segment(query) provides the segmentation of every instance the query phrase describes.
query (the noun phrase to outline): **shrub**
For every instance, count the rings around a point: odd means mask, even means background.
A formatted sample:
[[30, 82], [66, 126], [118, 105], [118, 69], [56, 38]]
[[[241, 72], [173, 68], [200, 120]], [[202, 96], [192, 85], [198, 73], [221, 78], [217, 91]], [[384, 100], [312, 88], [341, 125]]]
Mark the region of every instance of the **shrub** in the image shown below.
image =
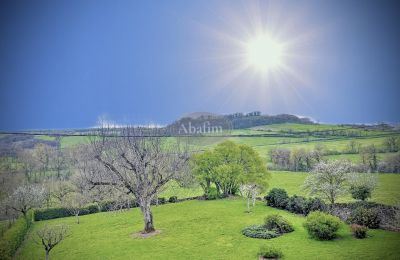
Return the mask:
[[306, 219], [304, 226], [307, 230], [310, 236], [315, 239], [322, 240], [330, 240], [336, 237], [336, 233], [340, 226], [340, 220], [336, 217], [329, 214], [318, 211], [314, 211], [309, 214]]
[[177, 196], [171, 196], [168, 201], [171, 203], [176, 203], [178, 200]]
[[159, 198], [158, 199], [158, 204], [165, 204], [166, 202], [166, 198], [165, 197], [161, 197]]
[[32, 223], [32, 219], [33, 215], [32, 211], [29, 211], [26, 216], [20, 216], [16, 221], [4, 234], [0, 240], [0, 259], [12, 259], [16, 251], [22, 243], [28, 230]]
[[265, 197], [266, 202], [267, 200], [267, 205], [272, 207], [281, 208], [283, 209], [286, 208], [288, 200], [288, 197], [287, 192], [283, 189], [277, 188], [273, 188]]
[[270, 215], [265, 218], [265, 223], [264, 225], [266, 229], [275, 231], [276, 233], [280, 234], [292, 232], [294, 230], [292, 225], [284, 218], [281, 216], [277, 214], [273, 214], [275, 215]]
[[205, 198], [208, 200], [214, 200], [219, 198], [219, 195], [216, 188], [215, 187], [211, 187], [207, 193], [205, 194]]
[[352, 234], [353, 232], [354, 237], [361, 239], [366, 238], [368, 229], [367, 227], [356, 224], [352, 224], [350, 227]]
[[375, 208], [368, 208], [360, 206], [353, 210], [348, 220], [350, 223], [365, 226], [369, 228], [378, 228], [381, 220], [380, 221], [379, 211]]
[[287, 202], [286, 209], [291, 212], [299, 214], [305, 214], [305, 210], [307, 206], [307, 199], [301, 196], [293, 195], [295, 196], [290, 197]]
[[371, 197], [372, 190], [370, 187], [366, 186], [352, 186], [350, 187], [350, 191], [352, 198], [353, 198], [357, 200], [361, 200], [363, 201]]
[[260, 256], [266, 259], [275, 259], [283, 257], [283, 254], [281, 250], [272, 246], [267, 246], [269, 247], [263, 246], [259, 249], [258, 256]]
[[242, 230], [242, 234], [248, 237], [255, 238], [270, 239], [279, 236], [279, 234], [278, 234], [274, 231], [266, 229], [264, 225], [254, 225], [246, 227]]
[[326, 209], [326, 205], [324, 201], [319, 198], [309, 198], [307, 201], [303, 214], [306, 215], [313, 211], [325, 211]]

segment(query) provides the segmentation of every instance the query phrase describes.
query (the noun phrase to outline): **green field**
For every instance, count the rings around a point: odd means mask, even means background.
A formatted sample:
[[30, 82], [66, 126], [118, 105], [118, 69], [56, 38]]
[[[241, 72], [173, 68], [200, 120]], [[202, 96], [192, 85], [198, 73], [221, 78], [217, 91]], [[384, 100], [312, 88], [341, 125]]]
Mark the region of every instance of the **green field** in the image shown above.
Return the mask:
[[[246, 203], [240, 199], [226, 199], [215, 201], [190, 201], [153, 207], [156, 228], [162, 232], [158, 235], [148, 238], [133, 238], [132, 234], [142, 230], [142, 217], [138, 208], [120, 213], [112, 212], [81, 216], [81, 224], [74, 224], [74, 217], [39, 222], [35, 223], [18, 254], [16, 259], [39, 259], [44, 257], [44, 251], [41, 246], [34, 243], [31, 237], [39, 227], [45, 224], [67, 223], [71, 228], [71, 235], [51, 252], [50, 258], [55, 259], [225, 259], [257, 259], [256, 255], [260, 246], [271, 244], [281, 249], [284, 254], [284, 259], [397, 259], [400, 254], [400, 233], [378, 230], [371, 230], [367, 239], [359, 240], [352, 237], [348, 226], [343, 224], [339, 232], [339, 238], [333, 241], [318, 241], [310, 239], [302, 225], [305, 218], [290, 213], [265, 206], [258, 201], [253, 213], [244, 213]], [[262, 223], [264, 217], [272, 213], [279, 213], [285, 217], [294, 224], [295, 231], [280, 237], [269, 240], [247, 238], [241, 234], [241, 229], [248, 225]]]
[[[396, 205], [400, 204], [400, 174], [378, 174], [378, 186], [372, 195], [372, 201], [390, 205]], [[271, 177], [268, 190], [274, 188], [283, 188], [287, 191], [289, 195], [297, 195], [308, 196], [306, 192], [302, 189], [302, 185], [308, 173], [302, 172], [278, 171], [270, 171]], [[199, 196], [203, 194], [201, 187], [183, 188], [174, 183], [172, 183], [167, 186], [166, 190], [160, 193], [159, 197], [164, 197], [168, 199], [171, 196], [176, 196], [180, 198]], [[345, 202], [356, 201], [348, 195], [339, 199], [338, 202]]]
[[[379, 174], [378, 182], [378, 186], [372, 195], [372, 201], [392, 205], [396, 205], [400, 204], [400, 174]], [[302, 191], [302, 185], [308, 173], [295, 172], [273, 171], [271, 173], [272, 176], [269, 187], [271, 188], [276, 187], [283, 188], [287, 191], [289, 195], [307, 195], [303, 189]], [[349, 196], [345, 197], [341, 198], [337, 202], [344, 202], [355, 201]]]

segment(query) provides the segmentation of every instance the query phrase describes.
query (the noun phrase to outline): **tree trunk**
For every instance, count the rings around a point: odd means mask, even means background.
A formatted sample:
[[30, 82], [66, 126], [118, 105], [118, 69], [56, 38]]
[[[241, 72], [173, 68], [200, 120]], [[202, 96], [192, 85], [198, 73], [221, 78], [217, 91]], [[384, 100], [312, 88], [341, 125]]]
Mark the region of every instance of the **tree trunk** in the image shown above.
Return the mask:
[[45, 260], [49, 260], [49, 251], [46, 250], [45, 253]]
[[77, 224], [80, 224], [79, 215], [79, 213], [74, 216], [76, 216]]
[[141, 205], [140, 206], [143, 216], [144, 220], [144, 228], [143, 233], [150, 233], [154, 231], [155, 231], [155, 229], [153, 223], [153, 216], [152, 216], [150, 200], [148, 201], [142, 201]]

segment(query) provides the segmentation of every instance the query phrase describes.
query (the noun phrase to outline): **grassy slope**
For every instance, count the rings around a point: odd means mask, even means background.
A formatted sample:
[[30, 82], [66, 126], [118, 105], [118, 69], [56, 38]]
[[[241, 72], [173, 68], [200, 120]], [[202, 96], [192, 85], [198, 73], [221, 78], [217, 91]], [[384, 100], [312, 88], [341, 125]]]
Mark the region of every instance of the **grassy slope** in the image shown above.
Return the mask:
[[[361, 241], [352, 237], [347, 226], [343, 224], [339, 232], [339, 238], [334, 241], [317, 241], [310, 239], [302, 226], [304, 218], [287, 212], [264, 206], [261, 202], [257, 203], [254, 213], [248, 214], [244, 213], [245, 205], [244, 201], [239, 199], [231, 200], [207, 201], [189, 201], [181, 203], [164, 205], [153, 208], [156, 227], [162, 231], [159, 235], [144, 239], [131, 237], [131, 233], [138, 232], [142, 227], [142, 219], [138, 208], [126, 212], [118, 213], [109, 212], [83, 216], [79, 225], [74, 223], [74, 218], [66, 218], [40, 222], [36, 222], [28, 237], [33, 235], [38, 228], [45, 224], [68, 223], [71, 227], [72, 235], [55, 248], [50, 255], [52, 259], [225, 259], [256, 259], [256, 253], [261, 245], [272, 244], [282, 249], [286, 259], [397, 259], [400, 254], [400, 233], [378, 230], [369, 231], [370, 237]], [[271, 213], [278, 213], [289, 219], [294, 225], [295, 231], [278, 238], [267, 240], [247, 238], [241, 234], [241, 229], [248, 225], [262, 223], [264, 217]], [[25, 242], [16, 259], [39, 259], [43, 257], [44, 253], [43, 249], [29, 238]]]

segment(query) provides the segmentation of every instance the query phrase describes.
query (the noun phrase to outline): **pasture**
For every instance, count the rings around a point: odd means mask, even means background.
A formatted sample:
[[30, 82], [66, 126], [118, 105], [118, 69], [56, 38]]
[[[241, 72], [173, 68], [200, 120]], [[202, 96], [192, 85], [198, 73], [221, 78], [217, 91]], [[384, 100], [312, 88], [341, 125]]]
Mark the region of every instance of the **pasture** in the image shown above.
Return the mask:
[[[284, 254], [284, 259], [397, 259], [400, 253], [400, 233], [380, 230], [371, 230], [367, 239], [361, 240], [355, 239], [351, 234], [347, 225], [343, 224], [339, 231], [339, 237], [332, 241], [317, 241], [309, 238], [307, 233], [303, 227], [304, 217], [268, 207], [258, 201], [252, 213], [245, 213], [245, 202], [241, 199], [226, 199], [214, 201], [190, 201], [153, 207], [156, 228], [160, 230], [160, 234], [146, 238], [133, 237], [132, 234], [141, 230], [143, 224], [142, 217], [138, 208], [122, 212], [110, 212], [81, 216], [81, 224], [76, 224], [73, 217], [37, 222], [30, 231], [25, 242], [17, 254], [16, 259], [39, 259], [44, 256], [44, 252], [40, 245], [35, 244], [31, 238], [37, 229], [46, 224], [52, 224], [67, 223], [71, 229], [71, 235], [51, 252], [51, 258], [56, 259], [182, 259], [257, 259], [257, 251], [261, 245], [270, 244], [280, 248]], [[262, 223], [265, 216], [274, 213], [278, 213], [285, 217], [294, 225], [295, 231], [280, 237], [268, 240], [249, 238], [242, 235], [241, 231], [245, 226]]]

